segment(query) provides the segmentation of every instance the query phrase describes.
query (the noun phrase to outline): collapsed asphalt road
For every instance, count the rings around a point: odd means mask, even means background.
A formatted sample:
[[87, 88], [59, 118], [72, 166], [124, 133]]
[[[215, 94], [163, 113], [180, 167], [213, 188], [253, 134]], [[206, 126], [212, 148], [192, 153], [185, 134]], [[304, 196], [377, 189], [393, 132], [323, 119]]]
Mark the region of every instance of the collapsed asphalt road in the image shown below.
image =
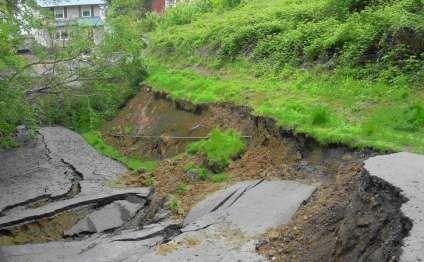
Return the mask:
[[[0, 197], [0, 242], [0, 260], [5, 262], [36, 261], [221, 261], [266, 261], [269, 257], [256, 253], [263, 235], [271, 229], [289, 223], [299, 207], [305, 206], [320, 184], [283, 180], [250, 180], [231, 185], [209, 196], [194, 207], [182, 222], [173, 220], [164, 209], [157, 213], [154, 219], [146, 223], [143, 216], [147, 212], [153, 192], [151, 188], [133, 188], [119, 189], [107, 187], [108, 181], [116, 179], [128, 170], [120, 164], [100, 155], [77, 134], [62, 127], [49, 127], [40, 129], [40, 135], [20, 148], [1, 152], [0, 188], [2, 193]], [[422, 216], [424, 192], [422, 188], [424, 169], [424, 156], [400, 152], [399, 154], [373, 157], [366, 160], [358, 191], [351, 196], [349, 206], [338, 230], [345, 258], [352, 260], [360, 253], [369, 255], [365, 258], [370, 261], [377, 261], [385, 247], [383, 235], [390, 233], [390, 227], [384, 227], [384, 221], [372, 221], [367, 214], [360, 216], [362, 201], [375, 201], [374, 205], [382, 205], [392, 198], [399, 202], [390, 207], [399, 219], [405, 214], [412, 222], [412, 229], [402, 244], [403, 234], [392, 239], [400, 249], [400, 261], [419, 261], [424, 258], [422, 248], [424, 240], [422, 228], [423, 220]], [[353, 233], [348, 231], [367, 227], [371, 224], [380, 222], [372, 230], [381, 241], [374, 241], [368, 245], [351, 246]], [[393, 229], [402, 231], [403, 225], [396, 222]], [[373, 177], [377, 177], [384, 182], [373, 181]], [[399, 205], [404, 214], [396, 210]], [[391, 258], [396, 262], [397, 255]], [[365, 189], [367, 197], [362, 196]], [[378, 200], [384, 196], [387, 200]], [[378, 190], [385, 190], [383, 195]], [[60, 224], [53, 228], [53, 223]]]

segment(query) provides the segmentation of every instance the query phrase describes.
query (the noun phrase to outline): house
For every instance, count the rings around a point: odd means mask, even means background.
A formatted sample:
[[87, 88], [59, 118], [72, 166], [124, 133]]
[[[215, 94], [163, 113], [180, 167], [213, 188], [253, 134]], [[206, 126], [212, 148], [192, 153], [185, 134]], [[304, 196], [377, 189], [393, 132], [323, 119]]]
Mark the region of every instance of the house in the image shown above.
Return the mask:
[[167, 8], [175, 6], [179, 1], [175, 0], [152, 0], [151, 3], [150, 8], [153, 12], [154, 11], [158, 13], [161, 13]]
[[85, 26], [90, 28], [90, 36], [97, 45], [102, 40], [106, 4], [104, 0], [36, 0], [39, 7], [44, 10], [53, 15], [54, 19], [54, 32], [50, 32], [46, 30], [37, 30], [34, 34], [35, 40], [42, 45], [46, 47], [50, 47], [56, 45], [65, 45], [69, 39], [69, 33], [66, 28], [69, 26], [76, 25]]

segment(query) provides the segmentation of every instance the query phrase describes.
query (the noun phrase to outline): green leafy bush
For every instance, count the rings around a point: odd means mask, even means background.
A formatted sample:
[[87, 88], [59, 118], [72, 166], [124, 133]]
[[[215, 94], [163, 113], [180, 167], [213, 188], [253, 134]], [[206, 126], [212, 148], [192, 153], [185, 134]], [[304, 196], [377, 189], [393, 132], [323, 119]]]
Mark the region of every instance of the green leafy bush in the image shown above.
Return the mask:
[[205, 154], [208, 161], [208, 165], [212, 170], [217, 171], [223, 170], [224, 168], [228, 166], [230, 160], [235, 157], [239, 156], [240, 153], [244, 151], [246, 146], [244, 142], [240, 136], [236, 131], [230, 129], [225, 131], [221, 131], [218, 129], [213, 129], [209, 135], [208, 139], [203, 140], [192, 143], [187, 146], [186, 151], [190, 154], [200, 153]]

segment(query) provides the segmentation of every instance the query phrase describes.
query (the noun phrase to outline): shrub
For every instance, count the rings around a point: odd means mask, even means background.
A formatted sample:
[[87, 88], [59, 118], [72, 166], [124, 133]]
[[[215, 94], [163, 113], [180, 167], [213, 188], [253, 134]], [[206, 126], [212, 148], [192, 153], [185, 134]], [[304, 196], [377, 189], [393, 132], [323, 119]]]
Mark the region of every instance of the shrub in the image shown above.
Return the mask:
[[207, 139], [189, 144], [186, 149], [189, 154], [201, 153], [205, 155], [207, 159], [209, 167], [213, 170], [217, 172], [221, 171], [228, 166], [229, 162], [232, 158], [237, 157], [244, 150], [246, 145], [240, 136], [236, 131], [230, 129], [222, 132], [218, 129], [214, 129], [209, 135], [208, 139]]

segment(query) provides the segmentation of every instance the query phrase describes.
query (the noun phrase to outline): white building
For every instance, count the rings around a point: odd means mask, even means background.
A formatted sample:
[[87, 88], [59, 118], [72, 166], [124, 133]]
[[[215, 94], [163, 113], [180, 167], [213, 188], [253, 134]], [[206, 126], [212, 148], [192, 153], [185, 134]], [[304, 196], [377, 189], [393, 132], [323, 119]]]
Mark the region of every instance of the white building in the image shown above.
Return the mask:
[[35, 0], [40, 8], [45, 10], [53, 15], [55, 20], [55, 28], [54, 32], [49, 32], [46, 30], [38, 30], [34, 32], [35, 41], [46, 47], [50, 47], [56, 45], [65, 45], [69, 39], [69, 34], [67, 27], [74, 25], [86, 26], [90, 28], [91, 34], [83, 37], [91, 37], [96, 44], [100, 42], [102, 39], [105, 15], [105, 0]]

